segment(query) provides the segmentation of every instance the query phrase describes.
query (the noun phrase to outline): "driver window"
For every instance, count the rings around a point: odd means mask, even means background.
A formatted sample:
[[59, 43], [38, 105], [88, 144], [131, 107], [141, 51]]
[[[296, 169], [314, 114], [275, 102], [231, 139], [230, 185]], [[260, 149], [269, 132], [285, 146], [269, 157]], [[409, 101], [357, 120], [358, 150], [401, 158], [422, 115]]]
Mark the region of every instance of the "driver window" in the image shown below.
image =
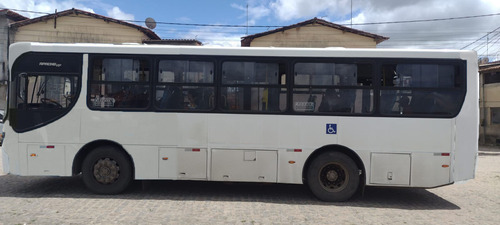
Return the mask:
[[75, 77], [54, 76], [50, 75], [21, 74], [19, 83], [17, 100], [19, 109], [58, 109], [67, 108], [75, 98], [75, 94], [77, 82], [76, 83], [77, 78]]

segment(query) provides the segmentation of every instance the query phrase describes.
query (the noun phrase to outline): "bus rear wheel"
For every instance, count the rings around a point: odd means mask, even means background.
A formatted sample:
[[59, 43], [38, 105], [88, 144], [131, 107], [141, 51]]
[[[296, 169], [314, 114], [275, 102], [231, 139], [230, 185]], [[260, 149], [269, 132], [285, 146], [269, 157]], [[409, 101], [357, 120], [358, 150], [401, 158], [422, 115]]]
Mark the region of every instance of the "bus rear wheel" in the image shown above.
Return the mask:
[[339, 152], [327, 152], [319, 155], [315, 158], [313, 160], [309, 166], [307, 172], [307, 184], [313, 194], [319, 199], [325, 201], [345, 201], [349, 199], [357, 192], [360, 180], [359, 170], [355, 162], [348, 156]]
[[129, 186], [133, 179], [133, 171], [132, 164], [124, 152], [112, 146], [101, 146], [90, 152], [85, 158], [82, 165], [82, 175], [83, 181], [89, 190], [98, 194], [117, 194], [124, 191]]

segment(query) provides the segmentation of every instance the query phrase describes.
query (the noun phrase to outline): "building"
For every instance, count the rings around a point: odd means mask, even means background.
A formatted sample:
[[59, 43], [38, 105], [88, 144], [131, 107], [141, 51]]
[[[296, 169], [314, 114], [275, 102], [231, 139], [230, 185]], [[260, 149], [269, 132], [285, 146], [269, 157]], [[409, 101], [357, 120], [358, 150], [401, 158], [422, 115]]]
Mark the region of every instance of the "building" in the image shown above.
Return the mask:
[[11, 43], [18, 42], [75, 43], [141, 43], [145, 40], [160, 40], [159, 36], [149, 29], [138, 25], [92, 13], [77, 9], [67, 10], [27, 20], [12, 23], [10, 26], [11, 32], [15, 35]]
[[8, 63], [8, 48], [11, 40], [13, 36], [9, 31], [9, 25], [12, 23], [29, 19], [28, 18], [9, 10], [5, 9], [0, 11], [0, 109], [4, 109], [6, 102], [7, 85]]
[[500, 60], [495, 62], [487, 63], [479, 65], [480, 81], [480, 143], [485, 144], [493, 144], [500, 145]]
[[9, 24], [20, 21], [26, 20], [30, 18], [28, 18], [9, 10], [5, 9], [0, 11], [0, 54], [1, 52], [0, 59], [0, 81], [6, 80], [6, 76], [8, 69], [8, 65], [7, 61], [9, 41], [13, 36], [9, 33]]
[[243, 37], [241, 41], [241, 47], [311, 47], [315, 48], [334, 47], [357, 48], [375, 48], [377, 44], [389, 39], [388, 37], [381, 36], [329, 22], [318, 18], [314, 18], [303, 22], [269, 31]]

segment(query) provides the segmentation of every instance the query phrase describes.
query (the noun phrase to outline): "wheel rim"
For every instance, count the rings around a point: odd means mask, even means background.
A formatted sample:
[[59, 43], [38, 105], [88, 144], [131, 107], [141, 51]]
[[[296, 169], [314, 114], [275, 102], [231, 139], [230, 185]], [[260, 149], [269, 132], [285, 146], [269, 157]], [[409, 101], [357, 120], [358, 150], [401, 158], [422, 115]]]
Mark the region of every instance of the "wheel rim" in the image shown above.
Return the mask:
[[337, 192], [341, 191], [345, 189], [349, 181], [349, 174], [347, 170], [343, 165], [336, 163], [330, 163], [323, 166], [319, 171], [319, 180], [322, 188], [330, 192]]
[[118, 178], [120, 174], [120, 168], [116, 161], [112, 159], [108, 158], [103, 158], [105, 159], [100, 159], [95, 163], [93, 171], [94, 177], [95, 178], [97, 182], [104, 184], [110, 184], [115, 182]]

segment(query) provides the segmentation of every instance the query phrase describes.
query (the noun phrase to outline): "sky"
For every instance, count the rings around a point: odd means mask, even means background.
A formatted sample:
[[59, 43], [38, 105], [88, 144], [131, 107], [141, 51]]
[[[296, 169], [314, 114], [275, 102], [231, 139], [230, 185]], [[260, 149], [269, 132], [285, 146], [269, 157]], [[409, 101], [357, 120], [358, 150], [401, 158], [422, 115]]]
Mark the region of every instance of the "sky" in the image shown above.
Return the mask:
[[[500, 0], [354, 0], [181, 0], [173, 1], [144, 0], [140, 1], [124, 0], [117, 1], [105, 0], [1, 0], [0, 8], [31, 11], [32, 12], [15, 11], [20, 14], [32, 18], [44, 15], [36, 12], [49, 13], [75, 8], [134, 23], [143, 26], [146, 18], [151, 17], [158, 23], [154, 31], [163, 39], [197, 39], [205, 45], [216, 46], [240, 46], [241, 37], [301, 22], [315, 17], [350, 27], [352, 14], [352, 28], [391, 38], [378, 45], [378, 48], [472, 49], [477, 51], [481, 57], [500, 58], [500, 29], [496, 30], [500, 25]], [[236, 25], [240, 27], [198, 26], [195, 24], [216, 25]], [[435, 19], [446, 19], [434, 21], [406, 22], [401, 21], [435, 20]], [[459, 17], [471, 17], [473, 18], [447, 19]], [[171, 23], [183, 24], [177, 26]]]

